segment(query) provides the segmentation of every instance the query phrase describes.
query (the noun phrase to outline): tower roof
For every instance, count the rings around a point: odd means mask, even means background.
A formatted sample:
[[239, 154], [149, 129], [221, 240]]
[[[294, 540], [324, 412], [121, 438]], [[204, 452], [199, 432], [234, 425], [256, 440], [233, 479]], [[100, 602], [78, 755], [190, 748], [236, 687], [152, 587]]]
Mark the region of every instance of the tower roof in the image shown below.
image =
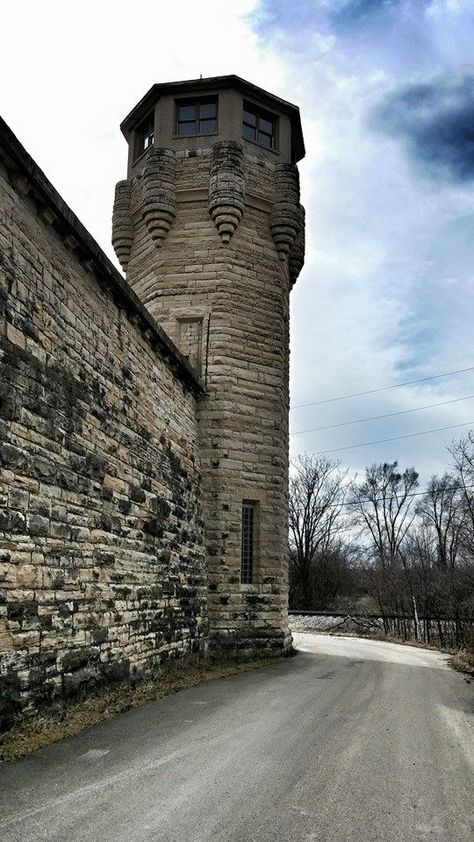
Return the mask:
[[125, 118], [122, 122], [120, 127], [127, 140], [130, 133], [162, 95], [179, 94], [192, 94], [231, 88], [241, 91], [244, 95], [256, 98], [270, 109], [275, 109], [288, 115], [291, 123], [292, 143], [293, 152], [295, 161], [301, 160], [305, 156], [305, 151], [299, 107], [247, 81], [236, 75], [227, 75], [189, 80], [154, 84]]

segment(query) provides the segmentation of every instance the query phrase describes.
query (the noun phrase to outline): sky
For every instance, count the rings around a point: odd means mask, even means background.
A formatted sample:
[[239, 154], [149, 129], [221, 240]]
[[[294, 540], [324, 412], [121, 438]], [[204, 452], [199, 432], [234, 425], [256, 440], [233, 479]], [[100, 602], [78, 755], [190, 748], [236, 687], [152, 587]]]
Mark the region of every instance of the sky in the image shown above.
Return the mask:
[[[234, 0], [230, 5], [218, 0], [183, 0], [178, 4], [144, 0], [135, 6], [120, 0], [85, 0], [75, 5], [53, 0], [25, 0], [2, 10], [2, 49], [0, 55], [0, 111], [4, 119], [110, 258], [117, 264], [110, 242], [114, 185], [126, 172], [126, 144], [119, 130], [120, 122], [153, 83], [234, 73], [300, 106], [307, 155], [300, 165], [302, 198], [307, 214], [307, 261], [291, 296], [291, 454], [325, 452], [359, 476], [373, 462], [398, 460], [401, 467], [416, 466], [422, 484], [449, 465], [448, 444], [474, 423], [474, 393], [474, 370], [377, 392], [372, 391], [474, 366], [473, 328], [474, 300], [474, 0]], [[368, 391], [373, 393], [336, 401], [331, 399]], [[425, 435], [426, 430], [467, 425]], [[370, 421], [361, 420], [393, 413], [402, 414]]]

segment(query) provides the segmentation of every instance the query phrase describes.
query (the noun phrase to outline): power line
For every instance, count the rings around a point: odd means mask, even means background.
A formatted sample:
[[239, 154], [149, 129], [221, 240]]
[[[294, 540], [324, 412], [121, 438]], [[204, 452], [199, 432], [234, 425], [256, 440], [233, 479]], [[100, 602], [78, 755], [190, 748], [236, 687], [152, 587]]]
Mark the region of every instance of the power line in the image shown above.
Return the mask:
[[350, 421], [342, 422], [336, 424], [303, 430], [291, 433], [292, 436], [311, 432], [327, 430], [350, 425], [377, 420], [383, 419], [396, 416], [442, 406], [459, 402], [474, 398], [474, 395], [470, 395], [433, 404], [411, 409], [384, 414]]
[[472, 425], [474, 425], [474, 421], [471, 421], [460, 424], [452, 425], [440, 428], [403, 435], [375, 441], [356, 444], [342, 447], [319, 451], [313, 455], [320, 455], [328, 453], [339, 452], [345, 450], [369, 446], [377, 444], [390, 442], [420, 436], [447, 430]]
[[[374, 498], [364, 497], [354, 501], [348, 501], [341, 504], [329, 504], [332, 505], [355, 506], [362, 502], [385, 502], [389, 503], [400, 498], [393, 496], [392, 497], [380, 498]], [[443, 493], [451, 491], [457, 491], [467, 489], [473, 489], [474, 485], [467, 486], [458, 484], [458, 485], [453, 486], [440, 489], [440, 493]], [[405, 499], [410, 499], [419, 496], [423, 496], [431, 491], [429, 488], [424, 490], [407, 495]]]
[[294, 406], [290, 409], [297, 409], [312, 406], [325, 404], [342, 400], [376, 393], [381, 391], [390, 390], [401, 387], [454, 375], [474, 370], [474, 366], [453, 371], [418, 379], [396, 384], [390, 386], [380, 387], [373, 389], [356, 393], [352, 393], [319, 401]]
[[[326, 508], [336, 508], [352, 506], [356, 506], [360, 503], [369, 502], [380, 503], [384, 502], [388, 503], [398, 499], [394, 496], [390, 497], [382, 498], [376, 498], [362, 497], [354, 501], [346, 501], [338, 503], [331, 503], [327, 504]], [[452, 491], [461, 491], [474, 489], [474, 485], [461, 485], [457, 485], [441, 489], [441, 493]], [[405, 499], [410, 499], [419, 496], [423, 496], [431, 491], [429, 488], [424, 490], [407, 495]]]

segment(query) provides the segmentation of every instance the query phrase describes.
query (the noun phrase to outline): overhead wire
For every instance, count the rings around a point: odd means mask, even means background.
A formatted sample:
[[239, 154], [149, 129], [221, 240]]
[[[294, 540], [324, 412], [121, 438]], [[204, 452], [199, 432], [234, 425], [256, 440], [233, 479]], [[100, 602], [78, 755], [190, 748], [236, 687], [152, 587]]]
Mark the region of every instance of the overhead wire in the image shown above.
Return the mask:
[[474, 398], [474, 394], [462, 397], [406, 410], [402, 410], [394, 412], [350, 421], [340, 422], [335, 424], [322, 426], [293, 432], [290, 434], [293, 436], [312, 432], [328, 430], [341, 427], [367, 422], [375, 420], [379, 420], [438, 407], [463, 401]]
[[366, 442], [318, 451], [313, 455], [322, 455], [328, 453], [340, 452], [345, 450], [371, 446], [377, 444], [384, 443], [426, 435], [434, 433], [467, 426], [474, 425], [474, 421], [470, 421], [459, 424], [451, 425], [444, 427], [407, 434], [369, 442]]
[[470, 366], [465, 368], [417, 379], [394, 384], [389, 386], [379, 387], [372, 389], [355, 393], [351, 393], [323, 400], [297, 405], [291, 407], [292, 410], [311, 406], [320, 405], [366, 395], [372, 394], [383, 391], [386, 391], [402, 387], [445, 377], [452, 376], [474, 370], [474, 366]]
[[[443, 493], [451, 491], [465, 490], [470, 490], [474, 488], [474, 485], [467, 486], [458, 484], [459, 485], [444, 488], [439, 491]], [[372, 502], [371, 498], [365, 497], [367, 498], [360, 498], [360, 500], [344, 502], [342, 505], [350, 506], [357, 505], [361, 502]], [[429, 488], [424, 490], [407, 495], [405, 499], [410, 499], [419, 496], [423, 496], [431, 491]], [[373, 502], [390, 502], [398, 499], [394, 496], [390, 497], [382, 498], [374, 498]]]
[[[375, 498], [363, 497], [353, 501], [345, 501], [337, 503], [331, 503], [327, 504], [326, 508], [337, 508], [351, 506], [356, 506], [362, 503], [369, 502], [380, 503], [384, 502], [389, 503], [400, 498], [393, 497]], [[465, 485], [457, 484], [459, 485], [443, 488], [442, 492], [471, 490], [474, 489], [474, 485]], [[406, 500], [419, 496], [423, 496], [428, 493], [429, 493], [430, 489], [426, 489], [421, 491], [412, 493], [406, 496]]]

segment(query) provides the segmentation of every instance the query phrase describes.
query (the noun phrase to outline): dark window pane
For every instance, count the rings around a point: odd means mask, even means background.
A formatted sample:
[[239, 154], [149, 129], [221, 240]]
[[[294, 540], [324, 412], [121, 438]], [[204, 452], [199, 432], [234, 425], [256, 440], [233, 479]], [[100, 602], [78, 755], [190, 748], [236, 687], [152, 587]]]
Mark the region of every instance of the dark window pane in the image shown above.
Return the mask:
[[252, 126], [256, 126], [257, 118], [256, 119], [256, 114], [250, 112], [245, 109], [244, 108], [243, 115], [243, 119], [244, 123], [246, 123]]
[[244, 138], [254, 141], [256, 140], [256, 129], [253, 127], [244, 124], [243, 127], [243, 134]]
[[190, 121], [188, 122], [180, 122], [178, 125], [178, 135], [185, 136], [195, 135], [197, 132], [197, 128], [196, 121]]
[[178, 121], [189, 120], [196, 118], [196, 105], [192, 104], [194, 105], [178, 106]]
[[268, 134], [273, 134], [273, 121], [270, 121], [260, 117], [259, 124], [259, 129]]
[[211, 133], [216, 131], [216, 120], [214, 119], [199, 120], [199, 134], [206, 134]]
[[201, 119], [210, 118], [215, 118], [217, 110], [217, 104], [214, 102], [210, 103], [200, 103], [199, 115]]
[[251, 103], [244, 102], [243, 115], [243, 137], [249, 140], [253, 140], [263, 147], [270, 149], [275, 149], [276, 145], [275, 140], [277, 117], [265, 110], [259, 108]]
[[268, 148], [272, 148], [272, 137], [269, 135], [262, 132], [258, 132], [258, 143]]
[[241, 583], [252, 583], [253, 579], [253, 565], [254, 543], [254, 504], [244, 504], [242, 506], [242, 533], [241, 556]]
[[199, 134], [209, 134], [217, 131], [217, 98], [206, 98], [202, 100], [199, 99], [176, 102], [176, 132], [178, 136], [189, 136]]
[[137, 127], [135, 135], [135, 153], [137, 156], [141, 154], [153, 145], [154, 137], [154, 115], [151, 114]]

